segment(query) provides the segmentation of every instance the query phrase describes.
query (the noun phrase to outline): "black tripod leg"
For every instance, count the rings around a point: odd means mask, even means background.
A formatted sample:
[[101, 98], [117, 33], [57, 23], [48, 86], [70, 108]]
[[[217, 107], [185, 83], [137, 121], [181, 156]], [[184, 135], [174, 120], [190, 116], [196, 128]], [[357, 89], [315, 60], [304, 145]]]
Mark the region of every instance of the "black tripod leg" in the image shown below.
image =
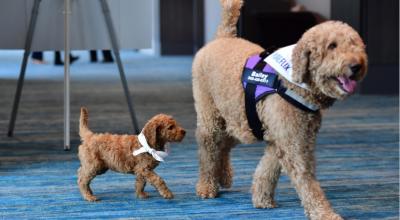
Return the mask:
[[116, 37], [115, 32], [115, 30], [113, 25], [109, 8], [107, 3], [106, 0], [100, 0], [104, 15], [111, 42], [114, 55], [115, 56], [119, 71], [121, 80], [126, 98], [128, 105], [129, 110], [135, 132], [138, 134], [139, 132], [137, 120], [132, 101], [131, 100], [130, 94], [124, 71], [119, 52], [119, 48]]
[[34, 32], [37, 19], [39, 6], [41, 0], [35, 0], [33, 5], [32, 12], [25, 43], [23, 59], [22, 63], [16, 91], [14, 99], [13, 108], [12, 107], [11, 117], [9, 123], [8, 132], [8, 136], [11, 137], [13, 136], [14, 128], [17, 114], [21, 95], [24, 81], [27, 63], [31, 51], [31, 47], [33, 35]]

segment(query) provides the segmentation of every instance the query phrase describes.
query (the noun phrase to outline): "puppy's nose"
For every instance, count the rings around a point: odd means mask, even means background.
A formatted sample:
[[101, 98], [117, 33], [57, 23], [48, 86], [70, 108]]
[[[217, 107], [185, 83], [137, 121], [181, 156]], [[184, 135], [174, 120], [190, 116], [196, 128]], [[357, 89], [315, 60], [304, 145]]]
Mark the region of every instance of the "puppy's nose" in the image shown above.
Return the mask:
[[361, 64], [352, 64], [350, 67], [351, 70], [354, 76], [356, 74], [361, 70], [362, 66]]
[[181, 130], [181, 134], [184, 135], [186, 134], [186, 131], [185, 130]]

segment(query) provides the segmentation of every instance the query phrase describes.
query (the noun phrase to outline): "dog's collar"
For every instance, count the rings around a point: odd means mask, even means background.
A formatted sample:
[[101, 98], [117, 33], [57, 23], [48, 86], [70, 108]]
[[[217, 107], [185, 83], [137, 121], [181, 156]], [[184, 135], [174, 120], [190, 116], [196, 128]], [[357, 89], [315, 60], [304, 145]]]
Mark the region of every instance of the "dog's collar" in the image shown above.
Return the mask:
[[148, 143], [144, 134], [142, 133], [141, 132], [138, 136], [139, 143], [143, 146], [133, 152], [133, 155], [136, 156], [143, 153], [148, 153], [152, 155], [152, 157], [158, 161], [164, 162], [164, 158], [168, 156], [168, 153], [163, 151], [158, 151], [150, 147]]
[[277, 50], [270, 55], [265, 58], [264, 61], [272, 67], [280, 75], [285, 78], [289, 82], [309, 91], [311, 91], [310, 90], [309, 86], [305, 83], [300, 83], [294, 82], [292, 75], [293, 73], [292, 66], [292, 57], [293, 49], [295, 48], [296, 44], [288, 46], [287, 46]]

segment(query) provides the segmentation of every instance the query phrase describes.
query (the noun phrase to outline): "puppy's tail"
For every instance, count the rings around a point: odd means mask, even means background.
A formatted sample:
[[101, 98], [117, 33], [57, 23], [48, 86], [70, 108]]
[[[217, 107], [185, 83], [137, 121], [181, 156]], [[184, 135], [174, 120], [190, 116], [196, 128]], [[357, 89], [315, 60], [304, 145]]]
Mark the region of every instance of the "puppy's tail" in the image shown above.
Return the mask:
[[92, 134], [88, 127], [88, 111], [85, 107], [81, 107], [80, 122], [79, 130], [79, 134], [82, 140], [88, 135]]
[[242, 7], [243, 3], [243, 0], [220, 0], [222, 8], [222, 20], [218, 28], [217, 35], [216, 33], [216, 38], [229, 37], [236, 37], [237, 35], [237, 28], [236, 26], [240, 15], [240, 11]]

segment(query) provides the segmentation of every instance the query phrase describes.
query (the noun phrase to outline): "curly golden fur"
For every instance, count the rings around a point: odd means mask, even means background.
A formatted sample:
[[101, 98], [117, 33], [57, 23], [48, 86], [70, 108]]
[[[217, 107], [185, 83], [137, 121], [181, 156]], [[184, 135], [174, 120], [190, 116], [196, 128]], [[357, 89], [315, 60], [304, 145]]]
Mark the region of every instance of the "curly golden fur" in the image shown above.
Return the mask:
[[[82, 166], [78, 169], [78, 185], [83, 198], [89, 201], [98, 201], [97, 197], [94, 196], [90, 187], [90, 183], [96, 176], [104, 173], [109, 169], [117, 172], [135, 174], [136, 176], [136, 195], [140, 198], [147, 198], [148, 194], [143, 191], [147, 181], [154, 186], [164, 198], [169, 199], [173, 198], [173, 194], [168, 188], [164, 180], [153, 171], [158, 166], [159, 161], [155, 160], [149, 153], [145, 153], [133, 156], [133, 152], [141, 147], [136, 135], [118, 135], [106, 133], [96, 134], [89, 130], [88, 125], [88, 112], [86, 108], [81, 108], [80, 127], [79, 132], [82, 142], [79, 148], [79, 158]], [[155, 116], [147, 122], [142, 131], [149, 145], [156, 150], [163, 151], [164, 147], [167, 142], [181, 142], [185, 135], [185, 130], [179, 126], [175, 120], [170, 116], [161, 114]]]
[[[233, 173], [229, 157], [231, 148], [238, 143], [252, 143], [256, 140], [247, 122], [244, 93], [241, 82], [243, 67], [248, 57], [261, 53], [264, 49], [257, 45], [236, 37], [236, 24], [242, 4], [242, 0], [221, 0], [223, 11], [222, 21], [215, 40], [209, 43], [196, 54], [193, 65], [193, 90], [197, 115], [197, 126], [196, 135], [199, 146], [199, 178], [196, 188], [197, 194], [202, 198], [216, 198], [220, 186], [226, 188], [231, 186]], [[252, 197], [254, 208], [275, 208], [274, 191], [282, 170], [288, 174], [304, 206], [306, 215], [311, 219], [342, 219], [333, 211], [316, 178], [314, 151], [316, 136], [321, 124], [322, 112], [310, 113], [300, 110], [274, 93], [258, 102], [256, 108], [265, 130], [264, 138], [269, 144], [255, 171], [252, 189]], [[343, 99], [353, 93], [344, 88], [338, 77], [344, 78], [354, 83], [364, 78], [367, 68], [367, 57], [364, 44], [358, 33], [346, 24], [338, 21], [330, 21], [318, 25], [307, 31], [297, 43], [293, 52], [293, 77], [296, 82], [309, 84], [310, 91], [301, 88], [280, 77], [285, 86], [299, 94], [307, 101], [325, 109], [331, 106], [335, 100]]]

